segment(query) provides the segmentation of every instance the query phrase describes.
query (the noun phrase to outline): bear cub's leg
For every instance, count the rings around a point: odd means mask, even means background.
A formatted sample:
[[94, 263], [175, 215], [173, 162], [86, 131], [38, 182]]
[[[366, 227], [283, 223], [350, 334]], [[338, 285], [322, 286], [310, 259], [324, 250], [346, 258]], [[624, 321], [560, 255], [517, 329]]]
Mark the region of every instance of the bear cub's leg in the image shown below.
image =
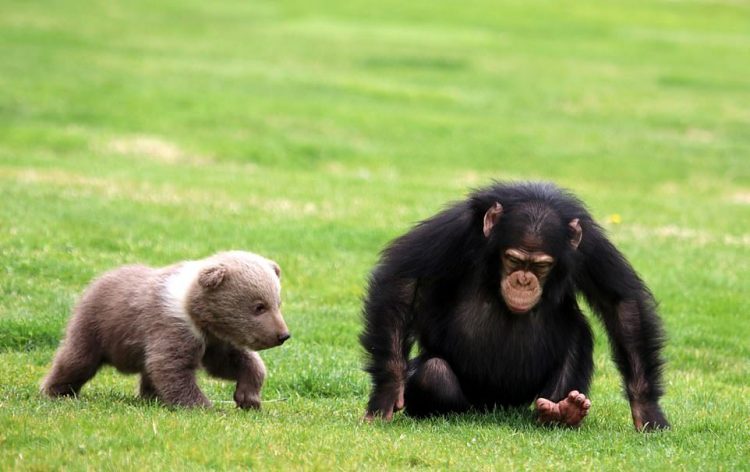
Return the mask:
[[260, 357], [256, 352], [244, 349], [238, 349], [226, 344], [216, 344], [207, 346], [203, 359], [203, 364], [209, 374], [223, 379], [236, 380], [236, 389], [234, 395], [234, 400], [239, 408], [248, 409], [248, 408], [259, 409], [261, 405], [261, 398], [260, 393], [266, 373], [265, 365]]
[[160, 346], [149, 353], [144, 372], [141, 378], [141, 396], [147, 398], [155, 392], [155, 396], [168, 405], [173, 405], [189, 407], [210, 407], [211, 403], [197, 385], [196, 376], [196, 370], [199, 366], [199, 355], [196, 350], [184, 347], [181, 349], [171, 345]]
[[151, 400], [159, 397], [156, 390], [151, 379], [147, 373], [143, 372], [140, 379], [139, 392], [140, 397], [145, 400]]
[[50, 397], [67, 396], [77, 396], [82, 386], [95, 375], [102, 363], [102, 357], [101, 348], [94, 336], [80, 320], [80, 316], [72, 321], [65, 340], [56, 355], [50, 372], [42, 383], [41, 391]]

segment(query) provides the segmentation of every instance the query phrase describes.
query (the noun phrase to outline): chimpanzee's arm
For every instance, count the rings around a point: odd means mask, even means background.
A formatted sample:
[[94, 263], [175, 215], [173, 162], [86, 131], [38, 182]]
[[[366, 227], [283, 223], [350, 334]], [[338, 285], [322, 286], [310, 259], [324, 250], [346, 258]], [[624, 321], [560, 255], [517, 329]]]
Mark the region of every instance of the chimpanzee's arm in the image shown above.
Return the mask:
[[630, 404], [635, 427], [640, 430], [647, 429], [665, 428], [670, 426], [657, 401], [663, 394], [661, 375], [663, 360], [660, 353], [663, 346], [663, 333], [660, 320], [656, 311], [656, 304], [649, 290], [625, 258], [603, 234], [601, 229], [589, 220], [583, 222], [583, 237], [579, 249], [582, 259], [576, 278], [577, 287], [582, 291], [591, 307], [602, 319], [611, 342], [614, 360], [624, 379], [624, 385]]
[[460, 203], [419, 224], [408, 233], [394, 241], [384, 252], [381, 260], [371, 277], [364, 308], [364, 329], [360, 340], [366, 352], [366, 371], [371, 374], [372, 390], [367, 409], [367, 418], [379, 416], [390, 420], [394, 411], [403, 408], [403, 396], [409, 352], [415, 336], [413, 331], [414, 303], [420, 280], [426, 277], [436, 281], [448, 274], [454, 275], [469, 265], [466, 260], [473, 257], [475, 252], [484, 246], [481, 228], [481, 215], [477, 216], [464, 203]]
[[367, 409], [366, 418], [370, 419], [375, 416], [381, 416], [386, 419], [391, 419], [394, 411], [402, 409], [404, 405], [403, 397], [408, 365], [408, 354], [413, 342], [410, 335], [410, 326], [413, 316], [411, 308], [415, 292], [416, 280], [396, 279], [383, 274], [382, 266], [371, 278], [368, 297], [365, 302], [365, 330], [359, 338], [369, 357], [365, 369], [372, 377], [372, 390]]

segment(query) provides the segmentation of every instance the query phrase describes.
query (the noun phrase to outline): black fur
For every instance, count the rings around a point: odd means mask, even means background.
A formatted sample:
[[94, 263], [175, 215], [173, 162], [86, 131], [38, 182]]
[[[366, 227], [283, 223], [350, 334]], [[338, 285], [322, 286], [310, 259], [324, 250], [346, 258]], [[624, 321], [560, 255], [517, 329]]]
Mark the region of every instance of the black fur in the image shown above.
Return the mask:
[[[621, 373], [638, 429], [669, 426], [657, 403], [663, 392], [661, 382], [663, 332], [651, 293], [620, 252], [608, 240], [579, 199], [553, 185], [541, 183], [502, 184], [497, 182], [421, 223], [387, 247], [372, 274], [364, 308], [365, 327], [360, 339], [367, 356], [366, 371], [371, 374], [373, 387], [368, 406], [368, 414], [389, 416], [403, 388], [407, 412], [418, 416], [476, 408], [527, 405], [538, 397], [559, 401], [572, 390], [588, 393], [593, 367], [591, 330], [575, 299], [579, 291], [602, 320], [611, 342], [614, 359]], [[519, 315], [509, 311], [500, 295], [501, 254], [506, 248], [519, 246], [523, 237], [531, 233], [541, 237], [542, 249], [557, 261], [545, 284], [541, 300], [531, 312]], [[504, 210], [488, 238], [482, 232], [484, 213], [498, 201]], [[436, 371], [437, 389], [458, 390], [452, 397], [435, 393], [436, 385], [423, 381], [426, 362]], [[570, 244], [573, 231], [568, 224], [578, 218], [584, 236], [577, 250]], [[420, 356], [409, 361], [409, 352], [416, 341]], [[448, 378], [458, 379], [458, 389], [446, 383]]]

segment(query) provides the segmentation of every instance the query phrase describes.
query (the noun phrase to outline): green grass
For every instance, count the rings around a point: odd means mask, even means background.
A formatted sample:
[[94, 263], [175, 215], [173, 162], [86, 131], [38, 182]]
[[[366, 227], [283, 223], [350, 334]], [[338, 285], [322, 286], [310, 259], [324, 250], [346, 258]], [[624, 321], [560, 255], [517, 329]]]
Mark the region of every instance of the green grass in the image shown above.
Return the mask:
[[[750, 256], [750, 5], [740, 1], [417, 2], [33, 1], [0, 2], [0, 470], [134, 470], [225, 469], [425, 469], [750, 470]], [[527, 410], [418, 421], [398, 416], [392, 424], [361, 424], [368, 388], [358, 344], [360, 302], [366, 277], [385, 243], [451, 201], [494, 179], [549, 179], [578, 192], [653, 289], [668, 331], [665, 409], [674, 427], [669, 432], [636, 434], [598, 322], [592, 413], [580, 430], [538, 428]], [[173, 410], [135, 399], [136, 379], [105, 369], [73, 401], [49, 401], [36, 394], [75, 299], [91, 278], [112, 266], [137, 261], [161, 265], [230, 248], [250, 249], [278, 260], [284, 269], [285, 315], [295, 337], [285, 346], [262, 353], [269, 370], [262, 412], [242, 412], [225, 402], [208, 411]], [[231, 401], [232, 384], [201, 377], [201, 385], [213, 400]], [[609, 223], [612, 214], [621, 214], [621, 224]]]

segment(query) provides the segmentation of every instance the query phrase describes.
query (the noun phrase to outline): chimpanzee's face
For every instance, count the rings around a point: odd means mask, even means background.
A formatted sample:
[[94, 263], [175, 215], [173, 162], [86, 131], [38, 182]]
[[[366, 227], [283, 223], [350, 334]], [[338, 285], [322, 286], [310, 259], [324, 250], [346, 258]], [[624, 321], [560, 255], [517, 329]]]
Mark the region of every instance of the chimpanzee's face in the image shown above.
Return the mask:
[[[501, 264], [500, 277], [500, 290], [502, 298], [510, 311], [521, 314], [531, 311], [541, 299], [545, 282], [557, 262], [556, 258], [546, 252], [548, 247], [556, 247], [549, 240], [559, 239], [564, 233], [570, 248], [576, 251], [582, 239], [582, 229], [578, 218], [569, 221], [566, 226], [558, 219], [554, 221], [554, 212], [545, 206], [536, 205], [528, 208], [516, 210], [515, 215], [511, 214], [504, 230], [512, 235], [516, 234], [516, 239], [500, 251]], [[495, 202], [486, 212], [483, 219], [483, 235], [489, 239], [504, 212], [503, 207], [499, 202]], [[562, 255], [557, 251], [556, 256]]]
[[539, 302], [541, 298], [544, 284], [555, 263], [555, 258], [541, 251], [531, 251], [521, 248], [509, 248], [502, 253], [501, 270], [501, 294], [508, 308], [513, 312], [519, 314], [526, 313], [533, 309]]

